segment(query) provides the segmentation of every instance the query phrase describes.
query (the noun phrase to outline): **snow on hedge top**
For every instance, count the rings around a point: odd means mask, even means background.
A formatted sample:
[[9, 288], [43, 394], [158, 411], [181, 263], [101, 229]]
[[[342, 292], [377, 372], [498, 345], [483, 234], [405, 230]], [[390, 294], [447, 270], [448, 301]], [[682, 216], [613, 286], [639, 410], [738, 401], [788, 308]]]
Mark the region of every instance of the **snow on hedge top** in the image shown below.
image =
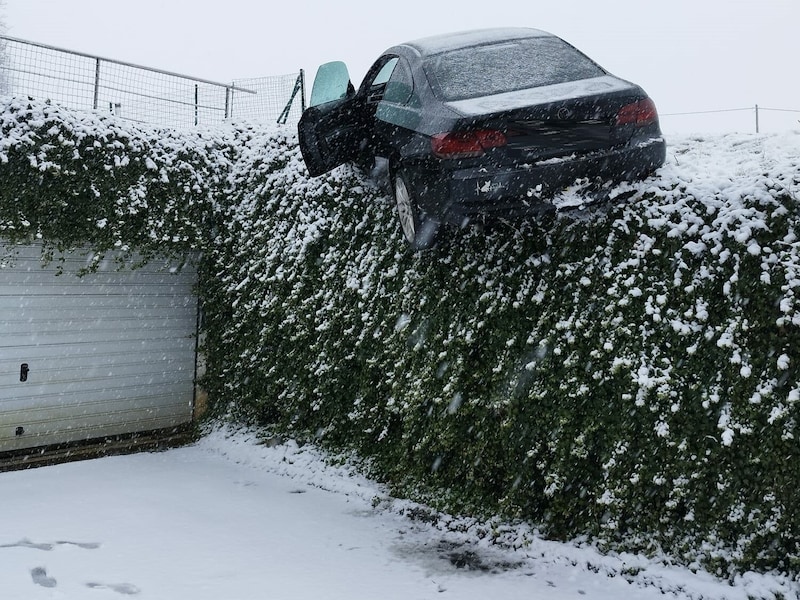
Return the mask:
[[[233, 123], [229, 126], [205, 126], [188, 129], [174, 129], [133, 122], [106, 113], [75, 110], [44, 101], [14, 96], [0, 96], [0, 163], [8, 162], [8, 150], [13, 147], [35, 145], [43, 129], [48, 122], [54, 125], [44, 133], [56, 136], [69, 132], [74, 143], [87, 139], [103, 140], [113, 148], [141, 151], [149, 148], [159, 156], [170, 162], [175, 161], [180, 153], [190, 150], [199, 154], [214, 154], [213, 158], [220, 159], [219, 149], [235, 145], [235, 140], [246, 131], [249, 135], [280, 136], [286, 132], [271, 124], [260, 124], [256, 127], [246, 123]], [[146, 161], [149, 169], [155, 168], [154, 156]]]
[[[255, 150], [263, 161], [274, 160], [286, 148], [285, 133], [274, 126], [240, 124], [179, 130], [134, 123], [106, 113], [73, 110], [44, 101], [18, 97], [0, 97], [0, 168], [8, 169], [10, 180], [0, 217], [0, 231], [14, 239], [26, 239], [30, 236], [65, 245], [91, 244], [102, 251], [111, 247], [123, 250], [163, 244], [195, 250], [207, 239], [203, 216], [214, 212], [232, 185], [229, 180], [238, 164], [251, 165], [250, 154]], [[92, 211], [95, 219], [74, 217]]]
[[722, 230], [742, 244], [747, 244], [754, 231], [765, 229], [764, 217], [756, 208], [744, 206], [750, 204], [768, 207], [777, 196], [788, 195], [797, 199], [800, 192], [800, 132], [767, 135], [733, 134], [711, 138], [689, 137], [677, 139], [670, 149], [667, 164], [660, 171], [651, 190], [663, 198], [659, 203], [661, 209], [651, 211], [652, 223], [672, 227], [676, 237], [689, 231], [696, 221], [686, 204], [698, 200], [705, 204], [708, 214], [715, 214], [714, 227], [696, 232], [702, 241], [712, 247], [718, 244]]
[[[777, 197], [797, 199], [800, 192], [800, 131], [781, 134], [733, 134], [707, 138], [685, 137], [668, 139], [668, 158], [664, 167], [648, 180], [619, 186], [611, 195], [626, 193], [635, 200], [645, 200], [647, 225], [655, 229], [668, 228], [668, 236], [687, 240], [685, 248], [695, 255], [709, 251], [724, 262], [728, 257], [724, 245], [732, 240], [742, 245], [753, 255], [770, 254], [773, 248], [763, 248], [753, 237], [756, 232], [765, 230], [769, 214], [786, 209], [773, 202]], [[187, 153], [199, 157], [213, 170], [224, 164], [230, 182], [248, 181], [249, 170], [278, 162], [285, 165], [283, 172], [274, 174], [285, 183], [282, 188], [299, 196], [307, 195], [310, 190], [341, 185], [336, 171], [311, 185], [299, 157], [295, 131], [270, 124], [238, 124], [178, 130], [160, 128], [134, 123], [107, 114], [76, 111], [45, 102], [19, 97], [0, 97], [0, 163], [8, 162], [8, 150], [13, 147], [31, 147], [30, 160], [43, 170], [48, 167], [46, 148], [37, 147], [46, 124], [55, 124], [48, 132], [64, 145], [75, 145], [85, 138], [95, 139], [94, 146], [105, 144], [118, 151], [107, 168], [112, 169], [127, 165], [123, 150], [139, 154], [148, 170], [157, 172], [161, 180], [168, 181], [172, 170], [185, 166]], [[579, 186], [555, 200], [561, 209], [572, 208], [585, 202]], [[697, 204], [705, 207], [700, 211], [714, 217], [709, 221], [698, 214]], [[783, 245], [795, 243], [793, 237], [776, 241]], [[198, 185], [202, 184], [202, 176], [196, 175]]]
[[[654, 176], [643, 182], [624, 184], [614, 191], [616, 195], [635, 190], [639, 195], [650, 194], [659, 197], [650, 209], [651, 225], [674, 227], [673, 237], [688, 232], [696, 220], [687, 204], [699, 201], [707, 206], [708, 213], [718, 215], [714, 222], [720, 229], [729, 232], [741, 243], [746, 243], [753, 231], [764, 229], [764, 217], [751, 209], [745, 209], [743, 205], [753, 202], [757, 204], [767, 203], [785, 193], [797, 199], [800, 192], [800, 131], [778, 134], [730, 134], [710, 137], [678, 136], [667, 139], [668, 150], [666, 163]], [[566, 208], [585, 203], [579, 188], [557, 199], [559, 207]], [[708, 238], [706, 230], [700, 234], [708, 239], [717, 238], [717, 233]]]
[[[780, 134], [733, 134], [710, 137], [676, 137], [668, 139], [668, 160], [656, 176], [644, 182], [623, 186], [619, 191], [635, 190], [660, 196], [661, 211], [654, 210], [653, 224], [685, 212], [683, 199], [691, 198], [706, 203], [709, 211], [719, 213], [718, 223], [721, 228], [735, 233], [736, 240], [744, 243], [752, 231], [763, 228], [763, 222], [751, 211], [740, 211], [743, 198], [750, 198], [759, 202], [784, 192], [794, 196], [800, 193], [800, 131]], [[295, 132], [272, 124], [234, 124], [230, 126], [205, 126], [189, 129], [176, 130], [138, 124], [105, 113], [77, 111], [29, 98], [0, 96], [0, 161], [6, 162], [8, 148], [35, 143], [33, 131], [51, 121], [58, 122], [78, 140], [87, 137], [103, 139], [114, 145], [124, 144], [131, 149], [141, 149], [144, 140], [176, 153], [190, 148], [201, 153], [230, 144], [245, 132], [257, 143], [245, 144], [240, 157], [244, 167], [260, 162], [270, 163], [278, 146], [285, 146], [282, 151], [297, 152]], [[584, 200], [568, 194], [558, 200], [560, 206], [568, 206]], [[267, 138], [277, 138], [280, 144], [264, 143]]]

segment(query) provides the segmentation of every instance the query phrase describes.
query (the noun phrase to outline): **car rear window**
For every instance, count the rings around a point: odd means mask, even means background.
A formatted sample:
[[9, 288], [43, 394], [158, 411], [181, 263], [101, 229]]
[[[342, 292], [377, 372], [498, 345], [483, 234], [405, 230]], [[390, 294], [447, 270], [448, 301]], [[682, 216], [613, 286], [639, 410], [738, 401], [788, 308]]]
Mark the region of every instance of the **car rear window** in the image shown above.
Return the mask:
[[425, 61], [425, 70], [437, 97], [446, 101], [460, 100], [602, 76], [607, 73], [595, 63], [558, 37], [538, 37], [465, 48], [432, 56]]

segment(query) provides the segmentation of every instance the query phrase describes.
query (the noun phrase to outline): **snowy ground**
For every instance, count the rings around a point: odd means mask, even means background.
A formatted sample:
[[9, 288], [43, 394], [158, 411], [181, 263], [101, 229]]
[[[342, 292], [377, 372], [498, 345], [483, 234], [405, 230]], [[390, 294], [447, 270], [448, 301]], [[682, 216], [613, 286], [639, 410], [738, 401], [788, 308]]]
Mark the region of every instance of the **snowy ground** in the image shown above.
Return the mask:
[[777, 578], [753, 575], [738, 579], [733, 586], [699, 573], [634, 556], [601, 556], [593, 548], [544, 541], [527, 532], [528, 545], [515, 551], [481, 540], [481, 526], [442, 517], [437, 524], [407, 516], [419, 508], [387, 497], [381, 488], [344, 467], [327, 467], [320, 452], [290, 442], [269, 447], [251, 433], [216, 430], [192, 446], [162, 452], [113, 457], [0, 474], [0, 598], [7, 600], [120, 598], [126, 596], [163, 600], [336, 599], [482, 599], [492, 596], [507, 599], [570, 599], [667, 598], [742, 599], [782, 593], [786, 599], [800, 597], [798, 586]]

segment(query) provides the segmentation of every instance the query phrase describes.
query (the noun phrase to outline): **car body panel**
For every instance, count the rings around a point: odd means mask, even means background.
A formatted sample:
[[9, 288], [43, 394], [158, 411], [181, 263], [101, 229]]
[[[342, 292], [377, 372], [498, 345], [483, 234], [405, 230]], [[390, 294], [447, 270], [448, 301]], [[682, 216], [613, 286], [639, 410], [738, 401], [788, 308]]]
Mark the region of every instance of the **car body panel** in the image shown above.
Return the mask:
[[432, 199], [433, 204], [444, 207], [443, 221], [459, 223], [479, 215], [498, 216], [512, 216], [531, 215], [552, 212], [552, 205], [545, 200], [555, 192], [581, 179], [593, 180], [600, 177], [604, 182], [616, 183], [643, 177], [662, 164], [664, 159], [664, 145], [658, 137], [633, 147], [622, 147], [612, 150], [537, 161], [513, 167], [479, 168], [463, 168], [452, 171], [447, 179], [448, 187], [440, 192], [443, 197], [458, 197], [458, 202], [446, 203], [439, 199]]

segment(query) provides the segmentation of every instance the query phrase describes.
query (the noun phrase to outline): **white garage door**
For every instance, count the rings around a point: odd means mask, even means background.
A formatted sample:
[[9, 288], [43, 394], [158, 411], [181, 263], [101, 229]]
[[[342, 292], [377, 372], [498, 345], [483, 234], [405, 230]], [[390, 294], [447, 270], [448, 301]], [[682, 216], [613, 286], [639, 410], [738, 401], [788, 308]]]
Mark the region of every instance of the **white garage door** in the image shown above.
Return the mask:
[[178, 272], [160, 259], [139, 270], [120, 270], [113, 260], [105, 261], [98, 272], [79, 278], [74, 273], [88, 262], [84, 256], [71, 254], [63, 265], [57, 260], [42, 268], [40, 246], [0, 248], [0, 452], [171, 427], [189, 422], [192, 418], [196, 348], [197, 304], [192, 290], [197, 275], [188, 268]]

